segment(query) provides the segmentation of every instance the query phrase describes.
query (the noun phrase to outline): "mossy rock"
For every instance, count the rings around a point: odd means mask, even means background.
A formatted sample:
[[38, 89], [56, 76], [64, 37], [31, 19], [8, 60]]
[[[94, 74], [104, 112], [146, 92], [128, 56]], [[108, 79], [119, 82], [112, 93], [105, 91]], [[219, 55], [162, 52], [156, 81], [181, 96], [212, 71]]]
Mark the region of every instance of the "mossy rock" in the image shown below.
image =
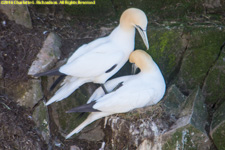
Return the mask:
[[205, 100], [200, 89], [201, 88], [196, 88], [187, 98], [185, 102], [181, 107], [182, 111], [181, 113], [177, 112], [179, 113], [179, 118], [169, 131], [167, 131], [163, 136], [162, 134], [163, 139], [162, 140], [164, 143], [162, 147], [163, 150], [185, 149], [192, 150], [203, 150], [210, 149], [211, 143], [209, 139], [205, 130], [205, 126], [207, 122], [207, 118], [208, 114], [205, 106], [204, 101]]
[[[183, 29], [173, 29], [157, 28], [153, 28], [149, 26], [147, 30], [148, 37], [149, 43], [149, 50], [147, 50], [147, 53], [149, 53], [158, 65], [162, 72], [166, 81], [168, 81], [171, 77], [179, 63], [183, 52], [185, 51], [185, 47], [187, 46], [186, 39], [182, 38], [184, 35], [182, 36]], [[136, 39], [135, 49], [141, 49], [145, 50], [146, 49], [142, 40], [139, 34], [137, 32]]]
[[50, 134], [49, 124], [47, 123], [49, 123], [48, 114], [48, 110], [46, 106], [45, 106], [43, 102], [41, 102], [35, 109], [32, 115], [33, 119], [36, 124], [36, 127], [38, 131], [40, 131], [42, 136], [46, 142], [49, 142]]
[[218, 107], [225, 98], [225, 91], [224, 93], [225, 85], [225, 65], [224, 61], [225, 55], [225, 47], [221, 52], [221, 53], [218, 59], [212, 68], [209, 72], [204, 84], [203, 88], [203, 92], [206, 98], [206, 103], [211, 104], [211, 105], [217, 103]]
[[216, 126], [225, 121], [225, 102], [223, 102], [221, 106], [214, 112], [212, 121], [211, 125], [211, 129], [212, 131], [215, 127], [216, 129]]
[[193, 29], [189, 29], [190, 35], [190, 41], [187, 49], [184, 56], [178, 76], [176, 80], [176, 84], [185, 92], [189, 92], [195, 88], [197, 86], [202, 86], [205, 78], [211, 66], [213, 65], [217, 58], [219, 53], [220, 53], [220, 47], [222, 42], [223, 44], [225, 37], [225, 32], [215, 28], [191, 28]]
[[213, 141], [218, 149], [221, 150], [225, 149], [225, 142], [224, 144], [225, 138], [225, 102], [223, 102], [221, 106], [217, 109], [213, 115], [213, 119], [212, 120], [210, 134], [213, 140]]
[[4, 86], [2, 87], [8, 87], [6, 88], [0, 88], [1, 89], [3, 90], [6, 95], [10, 95], [10, 97], [12, 97], [16, 100], [19, 105], [24, 106], [30, 108], [34, 107], [34, 105], [38, 103], [38, 102], [43, 96], [42, 88], [41, 85], [41, 81], [36, 79], [31, 79], [27, 81], [16, 82], [12, 80], [10, 80], [4, 79], [5, 80], [0, 82], [4, 83]]
[[221, 123], [218, 127], [213, 133], [212, 135], [213, 141], [216, 146], [219, 150], [224, 150], [225, 148], [225, 142], [224, 144], [225, 138], [224, 139], [225, 135], [225, 122]]
[[90, 96], [93, 91], [96, 87], [94, 84], [86, 84], [84, 85], [78, 89], [72, 94], [67, 98], [59, 102], [54, 102], [56, 103], [51, 104], [52, 111], [52, 115], [55, 122], [58, 127], [60, 132], [63, 136], [68, 134], [79, 125], [87, 118], [88, 114], [89, 113], [85, 113], [83, 116], [79, 117], [80, 113], [71, 113], [69, 114], [65, 112], [73, 108], [81, 105], [86, 103]]
[[163, 137], [163, 140], [167, 141], [163, 144], [162, 149], [165, 150], [185, 149], [186, 150], [203, 150], [210, 149], [210, 146], [211, 144], [207, 135], [207, 134], [204, 133], [200, 131], [191, 125], [189, 123], [189, 125], [182, 127], [174, 131], [167, 133], [169, 135], [163, 135], [167, 138], [164, 139]]

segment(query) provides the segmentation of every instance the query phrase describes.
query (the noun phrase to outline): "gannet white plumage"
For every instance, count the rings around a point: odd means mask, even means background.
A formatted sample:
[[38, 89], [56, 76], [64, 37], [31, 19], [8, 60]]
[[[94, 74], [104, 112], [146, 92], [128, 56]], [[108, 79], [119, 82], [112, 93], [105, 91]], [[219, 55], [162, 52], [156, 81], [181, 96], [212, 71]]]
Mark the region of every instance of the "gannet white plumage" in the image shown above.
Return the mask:
[[[166, 85], [162, 74], [156, 63], [153, 60], [150, 55], [149, 55], [144, 51], [140, 50], [136, 50], [130, 54], [129, 61], [134, 64], [141, 70], [139, 74], [133, 75], [125, 76], [113, 79], [106, 82], [105, 85], [106, 89], [111, 93], [105, 94], [102, 88], [98, 88], [93, 94], [88, 101], [87, 104], [74, 108], [68, 111], [68, 113], [77, 112], [92, 112], [83, 123], [82, 123], [70, 133], [65, 138], [70, 138], [74, 134], [79, 132], [86, 126], [98, 119], [112, 114], [119, 113], [124, 113], [130, 111], [134, 109], [156, 104], [161, 100], [165, 92]], [[114, 89], [118, 84], [122, 86], [118, 87], [120, 88]]]
[[111, 34], [105, 37], [97, 39], [93, 41], [88, 44], [83, 45], [75, 51], [73, 55], [69, 58], [66, 64], [62, 66], [58, 69], [52, 70], [42, 73], [37, 74], [34, 76], [59, 75], [66, 76], [66, 77], [61, 85], [62, 86], [55, 94], [46, 104], [46, 106], [56, 101], [59, 101], [67, 97], [78, 88], [85, 83], [90, 82], [98, 83], [99, 84], [103, 84], [121, 68], [125, 64], [129, 57], [130, 53], [134, 50], [135, 34], [135, 28], [138, 30], [148, 50], [149, 46], [146, 30], [147, 28], [147, 18], [145, 14], [142, 10], [134, 8], [129, 8], [123, 12], [120, 19], [120, 23], [111, 33]]

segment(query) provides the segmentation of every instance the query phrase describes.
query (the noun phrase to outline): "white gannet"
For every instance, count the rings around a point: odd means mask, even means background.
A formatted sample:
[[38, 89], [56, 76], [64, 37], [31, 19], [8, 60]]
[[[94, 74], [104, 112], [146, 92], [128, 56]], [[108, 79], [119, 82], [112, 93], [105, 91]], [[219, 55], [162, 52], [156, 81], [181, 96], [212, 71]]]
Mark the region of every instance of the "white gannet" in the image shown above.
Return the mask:
[[[130, 54], [129, 61], [134, 64], [141, 70], [138, 74], [134, 75], [125, 76], [113, 79], [106, 82], [105, 85], [106, 89], [111, 92], [105, 95], [104, 91], [100, 87], [95, 91], [86, 104], [72, 109], [66, 112], [68, 113], [77, 112], [92, 112], [83, 123], [82, 123], [70, 133], [65, 137], [68, 138], [75, 134], [79, 132], [86, 126], [98, 119], [112, 114], [119, 113], [124, 113], [130, 111], [134, 109], [156, 104], [161, 100], [165, 92], [166, 87], [164, 79], [162, 74], [156, 63], [153, 60], [150, 55], [149, 55], [144, 51], [140, 50], [136, 50]], [[118, 84], [120, 86], [115, 89]]]
[[90, 82], [101, 84], [104, 89], [103, 84], [121, 68], [127, 61], [131, 52], [134, 50], [135, 38], [135, 28], [138, 30], [148, 50], [149, 46], [146, 30], [147, 28], [147, 18], [145, 14], [142, 10], [134, 8], [129, 8], [123, 12], [120, 19], [120, 23], [111, 33], [111, 34], [105, 37], [97, 39], [87, 44], [85, 44], [78, 48], [74, 53], [68, 60], [66, 64], [57, 69], [56, 69], [41, 73], [35, 75], [36, 77], [50, 75], [61, 75], [57, 82], [61, 79], [65, 78], [61, 85], [62, 86], [55, 94], [45, 105], [48, 105], [56, 101], [59, 101], [67, 97], [78, 88], [85, 83]]

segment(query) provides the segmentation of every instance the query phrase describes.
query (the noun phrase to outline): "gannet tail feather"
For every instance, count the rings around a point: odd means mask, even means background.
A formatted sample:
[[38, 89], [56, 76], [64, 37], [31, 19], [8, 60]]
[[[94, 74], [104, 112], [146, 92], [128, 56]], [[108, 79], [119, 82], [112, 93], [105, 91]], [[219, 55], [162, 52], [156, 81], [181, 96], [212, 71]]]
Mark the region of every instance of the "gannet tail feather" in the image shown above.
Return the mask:
[[69, 80], [65, 79], [62, 87], [57, 91], [56, 92], [54, 96], [45, 104], [46, 106], [54, 102], [60, 101], [64, 99], [65, 98], [66, 98], [82, 85], [86, 82], [83, 81], [78, 79], [77, 80], [72, 78], [72, 79]]
[[94, 112], [90, 114], [84, 122], [83, 122], [76, 128], [66, 136], [66, 139], [70, 138], [71, 136], [77, 133], [78, 133], [85, 127], [94, 121], [103, 117], [110, 115], [109, 113], [98, 112]]
[[51, 91], [57, 86], [59, 82], [63, 80], [66, 76], [67, 75], [60, 75], [54, 82], [51, 86], [49, 90]]
[[60, 72], [59, 71], [58, 67], [57, 69], [50, 70], [45, 72], [35, 74], [34, 76], [36, 77], [47, 76], [61, 75], [66, 75]]
[[81, 112], [101, 112], [98, 110], [93, 108], [93, 107], [96, 103], [96, 101], [92, 101], [91, 103], [85, 104], [72, 109], [66, 112], [66, 113]]

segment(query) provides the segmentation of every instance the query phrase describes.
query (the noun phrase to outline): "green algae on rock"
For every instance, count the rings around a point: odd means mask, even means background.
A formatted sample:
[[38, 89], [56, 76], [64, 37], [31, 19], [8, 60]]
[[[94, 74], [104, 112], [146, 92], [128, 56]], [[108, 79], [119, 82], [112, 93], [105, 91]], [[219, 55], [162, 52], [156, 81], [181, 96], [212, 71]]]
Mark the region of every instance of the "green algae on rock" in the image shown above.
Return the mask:
[[222, 42], [223, 43], [225, 38], [225, 34], [221, 34], [225, 31], [218, 30], [220, 29], [210, 28], [193, 28], [190, 32], [190, 40], [189, 45], [184, 55], [179, 73], [176, 81], [176, 85], [179, 85], [177, 86], [183, 90], [181, 91], [189, 92], [198, 86], [202, 86], [205, 78], [209, 69], [216, 59], [220, 51], [220, 47]]
[[214, 104], [220, 105], [225, 98], [225, 91], [224, 93], [225, 85], [225, 48], [223, 48], [220, 55], [211, 69], [208, 74], [208, 76], [207, 76], [203, 86], [203, 93], [206, 98], [206, 103], [213, 105]]
[[[162, 72], [166, 81], [170, 78], [170, 76], [175, 70], [178, 65], [183, 53], [184, 52], [187, 45], [187, 43], [184, 44], [184, 42], [182, 38], [182, 34], [183, 30], [181, 29], [173, 29], [157, 28], [153, 28], [149, 27], [147, 32], [149, 41], [149, 50], [147, 50], [147, 51], [158, 65]], [[136, 44], [135, 48], [141, 49], [140, 48], [146, 49], [143, 46], [141, 39], [137, 36], [136, 40]]]
[[36, 128], [40, 131], [42, 136], [47, 143], [49, 142], [50, 136], [49, 122], [48, 115], [48, 110], [46, 106], [45, 107], [44, 102], [41, 102], [40, 105], [37, 106], [34, 111], [32, 115], [32, 117], [34, 121], [36, 124]]
[[210, 129], [210, 134], [216, 146], [219, 150], [221, 150], [225, 149], [225, 142], [224, 144], [225, 138], [225, 102], [223, 102], [221, 106], [217, 109], [213, 115], [213, 117]]

